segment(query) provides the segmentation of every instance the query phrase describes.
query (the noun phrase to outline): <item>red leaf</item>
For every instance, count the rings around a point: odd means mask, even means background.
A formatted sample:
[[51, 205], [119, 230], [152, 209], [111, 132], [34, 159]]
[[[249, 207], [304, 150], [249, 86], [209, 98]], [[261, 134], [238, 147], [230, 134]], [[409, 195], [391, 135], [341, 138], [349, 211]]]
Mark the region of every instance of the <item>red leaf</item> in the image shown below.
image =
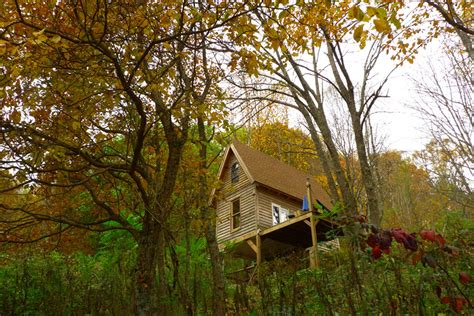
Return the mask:
[[446, 296], [445, 296], [441, 298], [441, 303], [445, 304], [449, 304], [450, 302], [450, 298]]
[[381, 249], [386, 250], [390, 248], [392, 241], [392, 235], [390, 231], [385, 230], [381, 232], [379, 238], [379, 244], [381, 248]]
[[407, 234], [406, 232], [399, 228], [391, 229], [391, 233], [394, 239], [399, 243], [403, 244], [405, 248], [409, 250], [416, 251], [418, 248], [418, 246], [416, 238], [416, 233]]
[[441, 235], [437, 234], [435, 238], [436, 238], [436, 243], [437, 241], [439, 245], [443, 247], [444, 245], [445, 247], [446, 241]]
[[379, 242], [379, 238], [376, 235], [372, 234], [368, 236], [367, 240], [367, 244], [372, 248], [376, 247], [377, 246]]
[[421, 230], [419, 234], [422, 239], [434, 242], [435, 240], [436, 233], [432, 230]]
[[471, 277], [469, 273], [465, 272], [460, 272], [459, 275], [459, 279], [462, 284], [467, 284], [471, 281]]
[[467, 304], [467, 302], [464, 298], [458, 297], [457, 296], [454, 300], [454, 303], [452, 300], [451, 305], [452, 309], [459, 313], [460, 312], [462, 311], [464, 303], [465, 304]]
[[372, 258], [377, 259], [379, 259], [382, 255], [382, 250], [379, 248], [381, 247], [375, 246], [372, 251], [372, 255], [371, 253]]
[[433, 242], [437, 242], [440, 246], [444, 246], [446, 242], [446, 241], [443, 237], [432, 230], [423, 230], [419, 232], [422, 239]]
[[464, 305], [469, 303], [464, 299], [465, 298], [459, 297], [452, 298], [445, 296], [441, 298], [441, 303], [446, 304], [450, 304], [451, 309], [458, 313], [462, 311]]
[[415, 253], [416, 254], [412, 257], [412, 261], [413, 265], [415, 265], [422, 259], [423, 253], [424, 252], [419, 251], [421, 252]]

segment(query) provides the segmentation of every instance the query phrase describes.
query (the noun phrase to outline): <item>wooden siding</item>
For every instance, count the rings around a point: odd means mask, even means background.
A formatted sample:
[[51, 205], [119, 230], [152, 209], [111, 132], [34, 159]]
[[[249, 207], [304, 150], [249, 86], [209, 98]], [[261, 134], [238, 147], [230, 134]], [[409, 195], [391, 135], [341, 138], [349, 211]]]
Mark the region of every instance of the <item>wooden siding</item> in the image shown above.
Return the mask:
[[[222, 185], [220, 189], [216, 191], [216, 210], [217, 216], [216, 231], [218, 244], [236, 238], [256, 229], [255, 202], [255, 185], [251, 183], [242, 166], [238, 169], [239, 180], [235, 183], [231, 183], [231, 167], [233, 163], [237, 161], [236, 156], [231, 152], [222, 171], [221, 179]], [[240, 227], [232, 231], [231, 222], [232, 201], [238, 198], [240, 199]]]
[[223, 184], [220, 190], [218, 190], [222, 192], [218, 193], [222, 196], [227, 197], [228, 195], [240, 190], [246, 186], [250, 184], [250, 179], [246, 175], [241, 165], [238, 171], [239, 178], [236, 183], [231, 183], [231, 167], [233, 163], [237, 161], [237, 159], [233, 153], [231, 153], [228, 158], [225, 166], [222, 173], [221, 180]]
[[[247, 186], [236, 192], [231, 193], [224, 198], [217, 201], [217, 220], [216, 227], [218, 244], [238, 237], [256, 229], [255, 208], [255, 186], [252, 184], [248, 184]], [[232, 200], [240, 199], [240, 220], [241, 224], [239, 228], [232, 230], [231, 223]]]
[[259, 221], [260, 228], [264, 229], [273, 226], [272, 211], [272, 203], [277, 204], [284, 208], [288, 209], [290, 212], [293, 211], [300, 210], [301, 206], [301, 201], [296, 201], [295, 199], [291, 199], [283, 195], [273, 192], [269, 190], [258, 186], [256, 192], [258, 196], [258, 205]]

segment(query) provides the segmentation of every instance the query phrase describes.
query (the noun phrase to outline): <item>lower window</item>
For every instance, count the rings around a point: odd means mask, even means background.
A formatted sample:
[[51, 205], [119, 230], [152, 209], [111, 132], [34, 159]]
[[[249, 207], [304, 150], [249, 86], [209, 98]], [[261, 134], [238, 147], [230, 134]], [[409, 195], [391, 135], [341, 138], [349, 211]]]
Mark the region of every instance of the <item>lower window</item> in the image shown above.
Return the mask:
[[231, 227], [232, 229], [236, 229], [240, 227], [240, 200], [238, 199], [233, 201], [232, 202], [232, 210]]
[[288, 210], [276, 204], [272, 204], [273, 224], [274, 225], [281, 223], [287, 220], [288, 218]]

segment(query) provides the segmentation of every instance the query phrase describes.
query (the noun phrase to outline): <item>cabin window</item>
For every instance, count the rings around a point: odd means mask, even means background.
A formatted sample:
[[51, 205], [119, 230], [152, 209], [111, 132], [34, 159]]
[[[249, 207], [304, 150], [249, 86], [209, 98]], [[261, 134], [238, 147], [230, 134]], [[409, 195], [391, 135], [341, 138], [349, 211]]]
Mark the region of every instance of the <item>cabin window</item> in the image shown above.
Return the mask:
[[234, 162], [231, 167], [231, 182], [234, 183], [238, 182], [239, 178], [239, 174], [238, 174], [240, 167], [239, 163], [238, 162]]
[[240, 200], [238, 199], [233, 201], [232, 202], [232, 210], [231, 227], [233, 230], [239, 228], [241, 223], [240, 220], [241, 219], [240, 214], [241, 214], [240, 209]]
[[283, 222], [287, 220], [288, 218], [288, 210], [276, 204], [272, 204], [272, 209], [273, 225], [275, 225]]

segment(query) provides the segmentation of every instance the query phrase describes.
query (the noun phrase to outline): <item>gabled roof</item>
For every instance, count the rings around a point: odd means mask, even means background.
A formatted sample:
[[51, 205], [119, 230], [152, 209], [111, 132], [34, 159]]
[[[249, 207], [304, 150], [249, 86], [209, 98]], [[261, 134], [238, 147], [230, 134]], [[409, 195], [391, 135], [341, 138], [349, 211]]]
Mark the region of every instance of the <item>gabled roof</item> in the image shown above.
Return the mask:
[[223, 169], [231, 151], [235, 154], [240, 164], [252, 183], [256, 182], [270, 189], [275, 190], [293, 197], [297, 199], [302, 200], [307, 191], [306, 186], [307, 177], [310, 181], [313, 200], [317, 200], [330, 210], [332, 207], [331, 199], [318, 182], [314, 180], [314, 177], [276, 159], [257, 150], [250, 148], [234, 139], [227, 149], [217, 177], [221, 178]]

